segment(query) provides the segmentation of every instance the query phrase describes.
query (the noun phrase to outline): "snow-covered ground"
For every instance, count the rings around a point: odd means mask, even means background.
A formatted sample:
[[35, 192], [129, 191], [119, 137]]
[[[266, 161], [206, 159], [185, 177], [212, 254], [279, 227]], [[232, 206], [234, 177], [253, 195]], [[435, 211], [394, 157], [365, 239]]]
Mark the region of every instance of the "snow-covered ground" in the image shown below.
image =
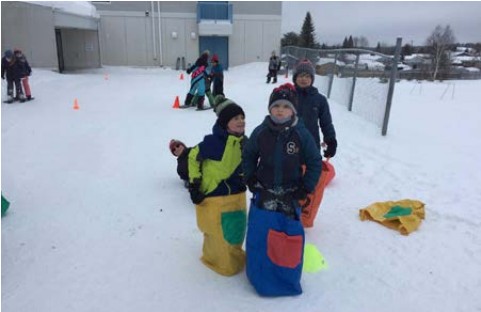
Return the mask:
[[[195, 145], [210, 131], [216, 117], [212, 111], [179, 110], [171, 108], [177, 95], [183, 100], [188, 89], [189, 79], [179, 80], [180, 72], [167, 69], [107, 68], [66, 74], [34, 68], [31, 85], [35, 101], [1, 106], [2, 192], [11, 202], [10, 210], [2, 220], [2, 312], [144, 311], [234, 311], [425, 312], [481, 311], [481, 259], [481, 107], [479, 100], [481, 81], [417, 82], [400, 81], [396, 86], [387, 136], [381, 136], [379, 128], [332, 101], [330, 106], [338, 136], [338, 154], [331, 160], [338, 174], [328, 187], [314, 228], [306, 230], [306, 241], [317, 246], [328, 262], [328, 269], [317, 273], [304, 273], [302, 279], [304, 293], [300, 297], [262, 298], [257, 295], [243, 273], [233, 277], [223, 277], [206, 268], [200, 261], [202, 237], [196, 226], [194, 206], [176, 173], [176, 161], [167, 148], [170, 138], [182, 139], [187, 145]], [[267, 111], [267, 101], [273, 86], [265, 84], [267, 63], [253, 63], [229, 69], [226, 73], [225, 85], [226, 95], [241, 104], [247, 114], [247, 135], [260, 123]], [[407, 237], [373, 222], [359, 220], [358, 211], [374, 202], [405, 199], [418, 199], [426, 204], [426, 218], [418, 230]], [[72, 109], [75, 98], [81, 109]], [[278, 84], [287, 80], [281, 76]]]

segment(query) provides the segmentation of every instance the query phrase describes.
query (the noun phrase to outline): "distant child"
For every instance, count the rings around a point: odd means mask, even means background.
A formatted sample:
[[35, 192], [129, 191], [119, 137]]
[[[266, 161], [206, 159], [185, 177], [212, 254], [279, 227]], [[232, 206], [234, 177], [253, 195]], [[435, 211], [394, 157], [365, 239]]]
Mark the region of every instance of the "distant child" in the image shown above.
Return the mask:
[[208, 66], [209, 51], [206, 49], [191, 67], [186, 70], [187, 74], [191, 74], [191, 78], [190, 89], [186, 96], [183, 107], [190, 107], [195, 94], [198, 93], [197, 106], [198, 109], [202, 109], [204, 108], [203, 104], [205, 99], [205, 72]]
[[[246, 265], [248, 278], [260, 296], [281, 296], [298, 295], [302, 293], [300, 282], [303, 264], [304, 230], [300, 220], [301, 209], [298, 201], [306, 198], [308, 193], [313, 192], [321, 171], [321, 157], [311, 135], [297, 116], [296, 106], [297, 96], [293, 85], [288, 83], [275, 88], [270, 96], [268, 108], [269, 114], [259, 126], [255, 128], [245, 147], [243, 154], [243, 168], [248, 187], [253, 194], [249, 211], [246, 244]], [[304, 175], [302, 168], [303, 164], [306, 168]]]
[[272, 84], [273, 83], [277, 83], [277, 73], [280, 68], [280, 61], [278, 57], [276, 56], [276, 52], [274, 51], [272, 51], [271, 58], [270, 56], [269, 62], [267, 79], [266, 83], [270, 83], [270, 79], [273, 78]]
[[15, 99], [13, 95], [13, 89], [15, 84], [16, 94], [16, 98], [23, 102], [25, 101], [25, 97], [24, 97], [21, 84], [17, 66], [14, 54], [11, 50], [6, 50], [2, 58], [1, 69], [1, 75], [2, 79], [5, 79], [5, 75], [6, 73], [7, 85], [7, 98], [6, 103], [13, 103]]
[[201, 261], [209, 268], [222, 275], [229, 276], [234, 275], [243, 270], [245, 263], [245, 253], [242, 249], [246, 226], [246, 188], [243, 181], [241, 158], [245, 127], [245, 114], [241, 107], [231, 100], [225, 98], [216, 106], [215, 111], [218, 117], [213, 127], [212, 134], [205, 136], [202, 142], [192, 148], [188, 156], [189, 188], [192, 202], [196, 205], [197, 224], [204, 237]]
[[32, 99], [31, 92], [29, 84], [29, 78], [27, 78], [31, 75], [32, 71], [30, 66], [26, 58], [20, 49], [15, 49], [14, 52], [15, 57], [16, 61], [16, 65], [17, 69], [18, 77], [20, 79], [24, 89], [26, 98], [27, 101]]
[[177, 172], [179, 176], [184, 182], [185, 187], [188, 188], [189, 184], [188, 169], [188, 155], [191, 149], [187, 147], [184, 143], [178, 140], [172, 139], [169, 144], [169, 148], [172, 154], [177, 157]]
[[[324, 157], [331, 158], [335, 156], [337, 148], [336, 134], [329, 107], [326, 97], [319, 93], [318, 89], [313, 86], [315, 75], [314, 67], [310, 61], [306, 59], [298, 63], [294, 70], [293, 77], [297, 93], [297, 104], [296, 108], [299, 116], [304, 122], [306, 127], [313, 137], [319, 153], [321, 152], [321, 147], [327, 147], [324, 153]], [[311, 195], [305, 209], [303, 209], [302, 218], [302, 222], [305, 227], [312, 227], [322, 200], [324, 189], [324, 179], [320, 178], [316, 186], [315, 192]], [[319, 127], [323, 135], [322, 145], [320, 140]]]
[[213, 92], [212, 92], [214, 97], [220, 94], [224, 95], [223, 85], [224, 79], [223, 68], [221, 64], [219, 62], [219, 58], [217, 54], [214, 54], [211, 60], [212, 65], [211, 70], [209, 75], [213, 85]]

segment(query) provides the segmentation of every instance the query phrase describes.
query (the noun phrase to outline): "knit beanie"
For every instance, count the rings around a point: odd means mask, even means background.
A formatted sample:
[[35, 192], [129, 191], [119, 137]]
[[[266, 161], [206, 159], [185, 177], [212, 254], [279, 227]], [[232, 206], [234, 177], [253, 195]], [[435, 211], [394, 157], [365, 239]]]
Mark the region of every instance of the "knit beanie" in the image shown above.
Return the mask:
[[242, 108], [234, 102], [220, 94], [215, 97], [214, 102], [214, 111], [218, 117], [217, 123], [224, 129], [227, 129], [227, 125], [231, 119], [235, 117], [240, 114], [245, 117], [245, 114]]
[[315, 70], [312, 64], [308, 59], [305, 59], [300, 62], [297, 65], [294, 70], [293, 77], [293, 82], [295, 83], [298, 74], [306, 73], [310, 75], [312, 80], [312, 82], [314, 82], [315, 76]]
[[175, 148], [180, 145], [185, 147], [183, 148], [186, 148], [186, 145], [182, 142], [178, 140], [172, 139], [169, 144], [169, 148], [171, 152], [175, 157], [176, 155], [174, 153]]
[[293, 84], [289, 83], [286, 83], [278, 87], [273, 90], [270, 96], [268, 108], [270, 114], [271, 109], [274, 105], [281, 104], [287, 104], [292, 110], [297, 115], [297, 111], [295, 107], [297, 103], [297, 95], [296, 90]]
[[211, 59], [211, 62], [219, 62], [219, 58], [217, 54], [214, 54]]
[[7, 58], [11, 58], [13, 57], [13, 53], [12, 50], [6, 50], [4, 54], [5, 57]]

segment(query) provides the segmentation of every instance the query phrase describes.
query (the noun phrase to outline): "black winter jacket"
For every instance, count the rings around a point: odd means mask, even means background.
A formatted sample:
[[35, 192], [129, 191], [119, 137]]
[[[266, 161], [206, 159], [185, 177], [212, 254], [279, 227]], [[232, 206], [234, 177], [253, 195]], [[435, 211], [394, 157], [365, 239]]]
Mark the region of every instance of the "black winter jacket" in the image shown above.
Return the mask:
[[30, 75], [32, 71], [30, 66], [28, 62], [24, 56], [20, 56], [22, 57], [16, 58], [16, 73], [18, 76], [18, 78], [22, 78]]
[[[291, 189], [295, 189], [303, 187], [309, 192], [313, 191], [319, 179], [321, 171], [321, 157], [308, 131], [300, 120], [296, 121], [293, 125], [285, 127], [280, 126], [273, 123], [267, 115], [262, 124], [255, 128], [243, 151], [243, 167], [246, 180], [255, 177], [266, 190], [276, 190], [282, 192]], [[302, 164], [307, 166], [305, 174], [302, 173]]]
[[319, 131], [319, 126], [323, 135], [323, 142], [327, 142], [336, 138], [335, 129], [333, 125], [329, 107], [327, 100], [323, 95], [319, 93], [317, 88], [311, 86], [307, 88], [301, 88], [296, 85], [296, 90], [298, 95], [297, 99], [298, 99], [296, 106], [298, 116], [302, 119], [306, 127], [313, 137], [319, 151], [321, 147], [321, 141]]
[[6, 73], [6, 79], [10, 81], [15, 79], [15, 69], [16, 65], [14, 60], [13, 58], [10, 62], [5, 58], [7, 57], [2, 57], [1, 62], [1, 77], [4, 78]]
[[184, 151], [178, 156], [177, 161], [177, 172], [180, 178], [187, 181], [189, 180], [188, 169], [188, 155], [191, 149], [192, 148], [184, 148]]

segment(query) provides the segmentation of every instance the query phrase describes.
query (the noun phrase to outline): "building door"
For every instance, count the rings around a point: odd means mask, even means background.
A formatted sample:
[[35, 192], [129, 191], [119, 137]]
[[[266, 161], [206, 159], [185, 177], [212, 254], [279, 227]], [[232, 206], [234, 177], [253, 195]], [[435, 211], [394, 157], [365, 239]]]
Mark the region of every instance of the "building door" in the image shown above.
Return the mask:
[[210, 58], [211, 58], [213, 54], [217, 54], [219, 58], [219, 61], [222, 65], [224, 69], [228, 69], [229, 60], [228, 57], [228, 37], [214, 36], [199, 36], [199, 43], [200, 53], [206, 50], [210, 50]]
[[63, 48], [62, 41], [61, 30], [59, 29], [55, 29], [56, 43], [57, 51], [58, 63], [59, 73], [61, 73], [63, 72], [65, 68], [63, 54]]

